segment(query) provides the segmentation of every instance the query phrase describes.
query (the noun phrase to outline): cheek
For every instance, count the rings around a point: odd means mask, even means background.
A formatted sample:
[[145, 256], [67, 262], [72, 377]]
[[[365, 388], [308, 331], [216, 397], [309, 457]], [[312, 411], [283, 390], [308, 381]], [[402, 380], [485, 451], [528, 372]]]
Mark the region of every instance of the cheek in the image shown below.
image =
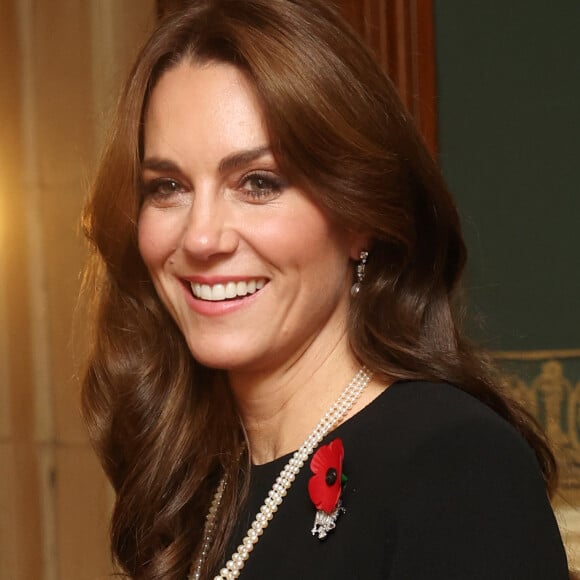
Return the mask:
[[340, 281], [346, 274], [349, 268], [350, 252], [349, 237], [346, 231], [337, 230], [319, 210], [309, 207], [307, 211], [298, 211], [287, 213], [282, 217], [264, 222], [258, 229], [254, 230], [255, 239], [258, 240], [265, 256], [272, 262], [277, 265], [299, 271], [301, 276], [312, 276], [322, 287], [331, 280]]
[[138, 230], [138, 247], [143, 260], [147, 267], [152, 270], [162, 265], [165, 260], [171, 253], [175, 245], [175, 228], [172, 228], [168, 220], [153, 210], [149, 209], [144, 209], [139, 217]]

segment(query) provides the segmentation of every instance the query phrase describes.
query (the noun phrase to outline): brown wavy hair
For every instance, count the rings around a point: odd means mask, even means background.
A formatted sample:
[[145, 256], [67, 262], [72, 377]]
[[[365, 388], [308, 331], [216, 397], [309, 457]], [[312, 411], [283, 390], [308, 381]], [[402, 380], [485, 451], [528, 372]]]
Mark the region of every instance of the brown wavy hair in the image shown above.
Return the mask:
[[223, 372], [205, 368], [193, 359], [182, 335], [158, 298], [137, 248], [142, 125], [148, 98], [159, 76], [179, 62], [227, 62], [246, 73], [262, 106], [275, 156], [284, 174], [313, 195], [329, 217], [347, 228], [371, 233], [373, 239], [366, 280], [349, 313], [349, 338], [353, 353], [379, 377], [448, 381], [475, 396], [515, 426], [535, 450], [549, 491], [556, 485], [556, 464], [543, 435], [530, 416], [503, 393], [487, 359], [464, 338], [457, 319], [460, 280], [466, 257], [457, 210], [442, 178], [390, 82], [367, 49], [326, 0], [198, 0], [163, 21], [140, 52], [120, 100], [116, 119], [83, 217], [84, 230], [92, 248], [83, 289], [93, 304], [92, 348], [83, 384], [83, 408], [91, 435], [116, 494], [111, 533], [113, 555], [127, 576], [142, 580], [183, 580], [199, 548], [206, 511], [217, 483], [224, 472], [229, 478], [216, 538], [206, 562], [206, 575], [223, 563], [224, 546], [243, 497], [247, 479], [244, 431]]

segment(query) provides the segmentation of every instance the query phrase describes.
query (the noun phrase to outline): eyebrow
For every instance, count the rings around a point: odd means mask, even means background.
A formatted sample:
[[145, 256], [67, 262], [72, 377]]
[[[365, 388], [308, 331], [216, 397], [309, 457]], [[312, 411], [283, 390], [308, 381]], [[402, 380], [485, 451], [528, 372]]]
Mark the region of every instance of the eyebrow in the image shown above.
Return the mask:
[[142, 170], [150, 170], [160, 172], [181, 172], [181, 171], [178, 165], [169, 160], [156, 157], [151, 157], [143, 160], [142, 165]]
[[271, 150], [267, 145], [234, 153], [221, 160], [218, 167], [218, 171], [221, 173], [225, 173], [239, 168], [268, 154], [271, 154]]
[[[223, 174], [229, 171], [235, 170], [264, 156], [272, 153], [268, 145], [258, 147], [233, 153], [220, 160], [218, 167], [218, 171]], [[155, 157], [151, 157], [143, 160], [142, 165], [142, 170], [150, 170], [160, 172], [165, 172], [165, 171], [182, 173], [181, 168], [175, 163], [167, 159]]]

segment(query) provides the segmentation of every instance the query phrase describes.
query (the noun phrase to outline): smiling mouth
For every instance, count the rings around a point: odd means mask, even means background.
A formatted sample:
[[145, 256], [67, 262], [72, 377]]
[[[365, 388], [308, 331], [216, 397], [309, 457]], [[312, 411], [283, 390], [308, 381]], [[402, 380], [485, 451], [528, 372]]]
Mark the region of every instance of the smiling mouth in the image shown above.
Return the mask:
[[190, 286], [192, 294], [196, 299], [207, 301], [217, 301], [232, 300], [254, 294], [263, 288], [267, 282], [264, 278], [251, 280], [234, 282], [234, 281], [212, 285], [191, 282]]

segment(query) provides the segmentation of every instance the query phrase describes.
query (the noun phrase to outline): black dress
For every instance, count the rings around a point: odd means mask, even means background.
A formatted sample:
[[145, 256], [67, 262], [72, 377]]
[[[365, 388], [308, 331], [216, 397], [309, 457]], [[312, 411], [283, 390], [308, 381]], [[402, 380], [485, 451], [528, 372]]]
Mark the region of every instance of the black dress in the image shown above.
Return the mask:
[[[311, 474], [308, 460], [254, 550], [240, 576], [241, 580], [295, 580], [299, 579], [370, 580], [563, 580], [568, 578], [566, 556], [535, 455], [518, 433], [505, 421], [473, 397], [450, 385], [421, 382], [400, 382], [393, 385], [360, 412], [329, 434], [323, 444], [340, 436], [344, 446], [344, 473], [349, 477], [342, 496], [345, 509], [333, 531], [322, 541], [310, 534], [316, 512], [306, 489]], [[242, 538], [289, 455], [252, 469], [250, 496], [231, 543], [228, 558]]]

